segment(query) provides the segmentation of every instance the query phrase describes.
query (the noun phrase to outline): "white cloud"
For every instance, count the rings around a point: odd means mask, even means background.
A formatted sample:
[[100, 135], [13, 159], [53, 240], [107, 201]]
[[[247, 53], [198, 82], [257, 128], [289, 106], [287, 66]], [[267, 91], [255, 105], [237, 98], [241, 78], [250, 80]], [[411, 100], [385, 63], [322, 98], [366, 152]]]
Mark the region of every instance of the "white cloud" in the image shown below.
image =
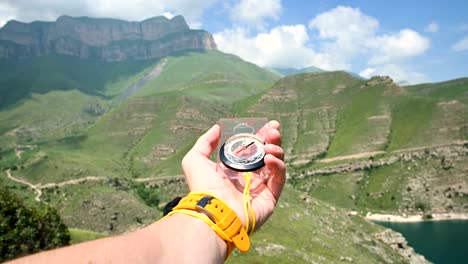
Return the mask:
[[246, 60], [261, 66], [265, 66], [285, 68], [300, 68], [318, 64], [322, 69], [330, 70], [347, 67], [347, 65], [340, 65], [335, 61], [333, 57], [326, 54], [319, 54], [307, 46], [309, 39], [306, 29], [304, 25], [287, 25], [273, 28], [268, 32], [258, 34], [254, 36], [249, 36], [248, 31], [244, 28], [240, 28], [230, 29], [214, 34], [214, 38], [220, 50], [227, 53], [235, 54]]
[[367, 78], [373, 75], [389, 75], [396, 80], [405, 80], [413, 82], [425, 80], [424, 76], [416, 72], [411, 71], [407, 68], [407, 74], [401, 70], [404, 62], [416, 56], [423, 54], [430, 47], [430, 41], [415, 31], [410, 29], [403, 29], [396, 33], [378, 34], [379, 22], [376, 18], [367, 15], [363, 13], [357, 8], [340, 6], [320, 14], [313, 18], [309, 24], [309, 28], [318, 32], [317, 37], [319, 49], [318, 53], [335, 57], [343, 65], [351, 64], [358, 57], [362, 62], [367, 60], [367, 64], [372, 66], [360, 72], [360, 75]]
[[214, 39], [217, 44], [219, 49], [225, 52], [235, 54], [245, 59], [261, 66], [286, 67], [301, 67], [305, 65], [309, 58], [314, 55], [313, 51], [308, 49], [303, 45], [309, 40], [304, 26], [300, 25], [294, 26], [284, 26], [272, 29], [269, 33], [262, 33], [252, 37], [249, 36], [247, 30], [242, 28], [237, 28], [230, 30], [225, 30], [219, 33], [214, 34]]
[[319, 33], [320, 38], [336, 40], [338, 42], [345, 42], [350, 43], [363, 38], [366, 38], [374, 34], [380, 23], [375, 18], [365, 15], [357, 8], [338, 6], [338, 7], [326, 12], [320, 14], [310, 21], [309, 26], [312, 29], [317, 29]]
[[378, 20], [370, 16], [365, 15], [357, 8], [339, 6], [331, 10], [318, 15], [310, 21], [309, 26], [311, 29], [319, 31], [318, 37], [323, 40], [321, 47], [324, 52], [332, 54], [340, 54], [340, 58], [350, 60], [356, 56], [365, 54], [370, 55], [372, 64], [381, 63], [387, 63], [415, 56], [421, 54], [427, 50], [429, 46], [429, 40], [418, 33], [410, 29], [404, 29], [399, 32], [386, 35], [379, 35], [376, 33], [379, 26]]
[[455, 51], [463, 51], [468, 50], [468, 36], [465, 37], [457, 42], [452, 46], [452, 50]]
[[6, 3], [1, 3], [0, 1], [0, 27], [2, 27], [6, 22], [15, 18], [15, 12], [13, 8], [9, 5]]
[[435, 33], [439, 31], [439, 25], [436, 21], [432, 21], [431, 23], [426, 26], [425, 31], [428, 32]]
[[430, 44], [429, 40], [418, 33], [410, 29], [402, 29], [399, 33], [387, 35], [376, 36], [371, 39], [367, 40], [367, 45], [372, 48], [374, 54], [371, 57], [369, 64], [380, 64], [398, 61], [404, 59], [416, 56], [422, 54], [429, 48]]
[[[36, 20], [45, 20], [47, 21], [54, 20], [61, 15], [81, 16], [104, 17], [109, 17], [135, 21], [140, 21], [150, 17], [165, 14], [181, 14], [186, 18], [189, 24], [200, 24], [201, 17], [204, 11], [218, 0], [201, 0], [197, 1], [185, 0], [132, 0], [124, 1], [102, 0], [86, 0], [80, 1], [58, 0], [38, 0], [34, 1], [26, 0], [3, 0], [0, 4], [0, 13], [2, 18], [7, 15], [12, 18], [26, 22], [30, 22]], [[3, 15], [1, 7], [7, 6], [8, 13]]]
[[367, 79], [373, 77], [371, 76], [375, 76], [376, 69], [374, 68], [367, 68], [365, 69], [360, 72], [359, 73], [360, 76]]
[[419, 83], [428, 82], [429, 80], [426, 75], [411, 70], [406, 67], [401, 66], [393, 64], [385, 64], [387, 65], [378, 66], [374, 68], [368, 68], [360, 72], [359, 75], [365, 78], [370, 78], [373, 76], [383, 76], [387, 75], [391, 77], [396, 83], [403, 82], [407, 82], [410, 84], [415, 84]]
[[231, 8], [231, 19], [245, 24], [246, 25], [253, 25], [262, 28], [266, 19], [273, 19], [277, 20], [282, 10], [281, 0], [264, 0], [260, 1], [254, 0], [241, 0], [238, 4]]
[[171, 12], [164, 12], [162, 15], [168, 19], [171, 19], [176, 15]]
[[413, 82], [426, 79], [422, 74], [412, 71], [409, 67], [405, 67], [405, 71], [401, 70], [405, 62], [413, 57], [424, 53], [430, 46], [429, 40], [411, 29], [404, 29], [398, 32], [381, 35], [377, 34], [379, 23], [377, 19], [362, 13], [359, 9], [340, 6], [318, 15], [310, 21], [309, 28], [317, 35], [309, 35], [305, 26], [300, 24], [287, 26], [278, 26], [269, 31], [256, 34], [252, 34], [247, 27], [239, 27], [225, 30], [214, 35], [215, 40], [220, 50], [228, 53], [232, 53], [261, 66], [280, 67], [291, 67], [300, 68], [312, 65], [327, 70], [352, 70], [352, 64], [357, 58], [361, 61], [367, 62], [369, 66], [360, 73], [364, 76], [369, 76], [375, 74], [383, 74], [392, 76], [395, 80], [405, 80]]

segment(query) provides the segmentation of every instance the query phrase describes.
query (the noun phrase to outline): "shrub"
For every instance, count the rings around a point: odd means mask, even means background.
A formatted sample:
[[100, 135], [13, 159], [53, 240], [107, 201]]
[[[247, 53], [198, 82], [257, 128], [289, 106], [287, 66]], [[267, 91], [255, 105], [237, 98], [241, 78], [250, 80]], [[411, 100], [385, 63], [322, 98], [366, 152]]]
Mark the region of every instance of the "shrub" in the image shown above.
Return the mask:
[[6, 187], [0, 185], [0, 262], [40, 251], [68, 245], [70, 241], [70, 235], [68, 229], [60, 217], [56, 209], [49, 206], [32, 207], [28, 206], [14, 194], [9, 191]]

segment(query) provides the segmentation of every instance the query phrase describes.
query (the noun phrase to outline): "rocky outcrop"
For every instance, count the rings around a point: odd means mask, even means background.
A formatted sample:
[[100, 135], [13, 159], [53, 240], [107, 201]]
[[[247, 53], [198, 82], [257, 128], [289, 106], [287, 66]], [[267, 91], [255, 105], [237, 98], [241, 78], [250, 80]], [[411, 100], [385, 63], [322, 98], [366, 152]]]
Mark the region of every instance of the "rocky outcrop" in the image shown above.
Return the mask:
[[98, 59], [108, 61], [119, 61], [129, 59], [149, 59], [162, 57], [174, 52], [188, 50], [203, 50], [216, 49], [216, 45], [211, 34], [202, 30], [191, 30], [182, 16], [177, 16], [169, 20], [164, 17], [155, 17], [139, 22], [133, 22], [111, 19], [98, 19], [94, 18], [61, 16], [54, 22], [40, 22], [24, 23], [16, 21], [9, 21], [0, 31], [0, 58], [25, 58], [53, 54], [59, 54], [75, 56], [88, 59]]
[[413, 248], [409, 246], [406, 240], [400, 233], [388, 229], [374, 235], [376, 239], [381, 241], [389, 246], [394, 250], [400, 254], [407, 262], [413, 264], [417, 264], [430, 263], [423, 256], [416, 253]]

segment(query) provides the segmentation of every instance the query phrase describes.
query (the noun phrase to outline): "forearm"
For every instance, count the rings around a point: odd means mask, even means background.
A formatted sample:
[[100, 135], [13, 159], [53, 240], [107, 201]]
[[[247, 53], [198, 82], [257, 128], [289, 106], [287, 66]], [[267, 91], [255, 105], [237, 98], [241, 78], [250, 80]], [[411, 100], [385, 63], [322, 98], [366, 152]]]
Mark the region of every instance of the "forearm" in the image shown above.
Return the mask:
[[15, 263], [222, 263], [226, 254], [227, 248], [225, 241], [220, 238], [206, 223], [196, 218], [186, 215], [180, 214], [176, 214], [137, 231], [125, 235], [103, 239], [76, 245], [56, 250], [45, 252], [17, 260]]

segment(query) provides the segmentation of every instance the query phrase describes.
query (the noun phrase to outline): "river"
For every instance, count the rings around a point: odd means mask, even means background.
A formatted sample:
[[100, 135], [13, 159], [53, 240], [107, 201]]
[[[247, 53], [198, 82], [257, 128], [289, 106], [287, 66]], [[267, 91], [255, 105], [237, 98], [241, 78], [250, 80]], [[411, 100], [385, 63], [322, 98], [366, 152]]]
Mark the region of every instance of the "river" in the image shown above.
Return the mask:
[[403, 234], [407, 240], [409, 245], [415, 249], [415, 251], [422, 255], [427, 259], [437, 264], [441, 263], [442, 264], [468, 263], [468, 220], [451, 220], [449, 221], [430, 221], [415, 223], [375, 222], [379, 224], [392, 229]]

